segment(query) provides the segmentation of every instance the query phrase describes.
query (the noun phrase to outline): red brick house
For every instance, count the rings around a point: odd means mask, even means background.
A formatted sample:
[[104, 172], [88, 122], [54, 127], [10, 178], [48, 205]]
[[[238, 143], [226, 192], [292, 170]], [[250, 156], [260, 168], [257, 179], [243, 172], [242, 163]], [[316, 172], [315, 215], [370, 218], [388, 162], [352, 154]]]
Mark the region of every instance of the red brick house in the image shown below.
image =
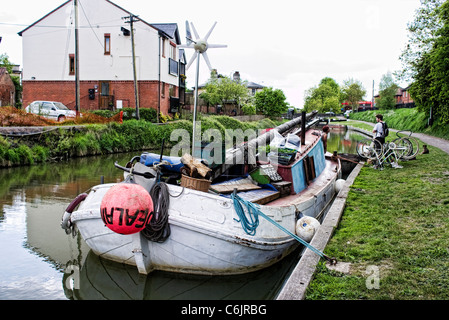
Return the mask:
[[14, 106], [15, 104], [15, 95], [16, 93], [15, 86], [6, 68], [4, 67], [0, 67], [0, 106]]
[[[409, 87], [405, 88], [399, 87], [398, 88], [395, 95], [395, 107], [398, 108], [411, 108], [415, 107], [415, 103], [413, 99], [411, 98], [409, 90]], [[381, 95], [377, 95], [373, 98], [378, 99]]]
[[[176, 111], [183, 91], [184, 78], [179, 76], [186, 73], [182, 70], [185, 64], [184, 51], [177, 48], [181, 44], [177, 24], [160, 24], [154, 25], [147, 22], [108, 0], [79, 1], [78, 17], [79, 51], [80, 110], [111, 109], [125, 107], [135, 108], [134, 80], [132, 46], [129, 18], [134, 17], [134, 33], [136, 74], [139, 92], [139, 104], [141, 108], [153, 108], [165, 114]], [[75, 90], [75, 75], [74, 0], [64, 1], [64, 3], [19, 33], [23, 43], [23, 105], [27, 106], [31, 102], [37, 100], [60, 101], [74, 110], [76, 101]]]
[[409, 90], [409, 87], [405, 88], [401, 88], [399, 87], [398, 89], [395, 97], [396, 101], [396, 107], [402, 107], [400, 106], [409, 107], [414, 107], [414, 100], [411, 98]]

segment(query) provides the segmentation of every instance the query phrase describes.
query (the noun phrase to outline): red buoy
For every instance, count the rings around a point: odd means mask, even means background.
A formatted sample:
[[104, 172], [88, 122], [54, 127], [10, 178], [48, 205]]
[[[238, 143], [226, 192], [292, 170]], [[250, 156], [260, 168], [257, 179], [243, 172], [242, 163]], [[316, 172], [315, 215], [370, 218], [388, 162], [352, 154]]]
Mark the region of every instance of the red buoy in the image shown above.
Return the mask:
[[117, 233], [127, 235], [137, 233], [144, 229], [149, 221], [151, 220], [153, 212], [153, 202], [151, 197], [147, 191], [141, 186], [137, 184], [125, 183], [119, 183], [108, 190], [103, 198], [100, 209], [102, 220], [109, 229]]

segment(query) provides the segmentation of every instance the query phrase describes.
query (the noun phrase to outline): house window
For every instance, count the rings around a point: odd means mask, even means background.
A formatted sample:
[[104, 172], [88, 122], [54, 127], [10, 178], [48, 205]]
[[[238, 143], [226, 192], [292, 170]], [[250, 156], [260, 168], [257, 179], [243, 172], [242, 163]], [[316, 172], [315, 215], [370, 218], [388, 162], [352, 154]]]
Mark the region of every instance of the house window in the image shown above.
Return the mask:
[[111, 53], [111, 45], [110, 34], [105, 34], [104, 37], [104, 54], [106, 55], [110, 55]]
[[165, 97], [165, 83], [163, 82], [161, 82], [160, 86], [161, 84], [161, 96], [164, 97]]
[[170, 41], [169, 51], [170, 49], [169, 56], [169, 74], [176, 76], [178, 75], [178, 63], [176, 60], [176, 45], [171, 42]]
[[174, 85], [170, 85], [169, 88], [169, 96], [172, 97], [176, 97], [176, 87]]
[[75, 75], [75, 56], [74, 54], [70, 54], [69, 57], [69, 75]]
[[169, 74], [176, 76], [178, 75], [178, 62], [170, 58], [169, 59]]
[[165, 55], [166, 40], [164, 39], [162, 39], [162, 57], [164, 57], [165, 59], [166, 53]]
[[170, 55], [169, 57], [174, 60], [176, 60], [176, 45], [170, 42]]

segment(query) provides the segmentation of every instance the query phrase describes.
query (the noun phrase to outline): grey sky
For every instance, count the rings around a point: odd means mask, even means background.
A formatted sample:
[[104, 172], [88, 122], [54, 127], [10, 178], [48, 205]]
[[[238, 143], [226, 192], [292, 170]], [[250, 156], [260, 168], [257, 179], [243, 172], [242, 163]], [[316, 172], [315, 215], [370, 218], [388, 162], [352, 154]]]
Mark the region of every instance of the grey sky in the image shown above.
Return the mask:
[[[150, 23], [178, 23], [181, 37], [185, 43], [185, 20], [193, 22], [201, 37], [207, 33], [216, 20], [218, 23], [208, 42], [228, 45], [227, 49], [209, 49], [208, 54], [212, 65], [221, 74], [231, 77], [234, 71], [239, 71], [243, 79], [284, 90], [289, 104], [302, 108], [305, 90], [316, 86], [323, 77], [332, 77], [340, 84], [348, 78], [360, 79], [367, 92], [366, 99], [371, 101], [373, 80], [376, 94], [381, 76], [389, 71], [393, 72], [401, 67], [398, 58], [407, 41], [407, 23], [413, 20], [415, 11], [420, 5], [420, 0], [306, 0], [280, 0], [276, 1], [260, 0], [232, 0], [222, 1], [190, 0], [153, 1], [131, 0], [111, 0]], [[7, 53], [14, 63], [22, 64], [22, 50], [21, 39], [17, 33], [62, 4], [65, 0], [15, 0], [3, 5], [0, 14], [0, 34], [3, 38], [0, 48], [0, 53]], [[200, 83], [209, 79], [209, 71], [203, 59], [201, 60]], [[189, 86], [193, 88], [195, 81], [195, 64], [187, 72]], [[188, 61], [192, 54], [193, 50], [186, 50]], [[400, 83], [403, 87], [409, 84]]]

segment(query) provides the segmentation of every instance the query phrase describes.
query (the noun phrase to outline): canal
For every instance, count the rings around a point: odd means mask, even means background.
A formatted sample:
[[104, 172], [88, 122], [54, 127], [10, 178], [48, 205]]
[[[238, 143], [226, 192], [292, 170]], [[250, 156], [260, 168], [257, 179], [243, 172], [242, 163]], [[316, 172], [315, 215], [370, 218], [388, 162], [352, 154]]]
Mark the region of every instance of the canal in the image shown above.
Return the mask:
[[[300, 250], [294, 252], [282, 261], [267, 269], [242, 276], [211, 277], [182, 275], [156, 271], [147, 276], [139, 275], [136, 268], [115, 263], [102, 259], [91, 253], [79, 234], [67, 236], [60, 226], [61, 217], [67, 206], [78, 194], [85, 192], [94, 185], [99, 184], [103, 175], [105, 183], [121, 181], [124, 173], [113, 166], [115, 160], [124, 165], [135, 153], [74, 159], [67, 162], [42, 164], [36, 166], [4, 169], [0, 169], [0, 300], [26, 300], [109, 299], [175, 299], [204, 300], [208, 299], [257, 300], [274, 299], [291, 270], [299, 258]], [[329, 152], [336, 150], [340, 153], [355, 153], [355, 143], [363, 136], [349, 131], [331, 130], [328, 141]]]

